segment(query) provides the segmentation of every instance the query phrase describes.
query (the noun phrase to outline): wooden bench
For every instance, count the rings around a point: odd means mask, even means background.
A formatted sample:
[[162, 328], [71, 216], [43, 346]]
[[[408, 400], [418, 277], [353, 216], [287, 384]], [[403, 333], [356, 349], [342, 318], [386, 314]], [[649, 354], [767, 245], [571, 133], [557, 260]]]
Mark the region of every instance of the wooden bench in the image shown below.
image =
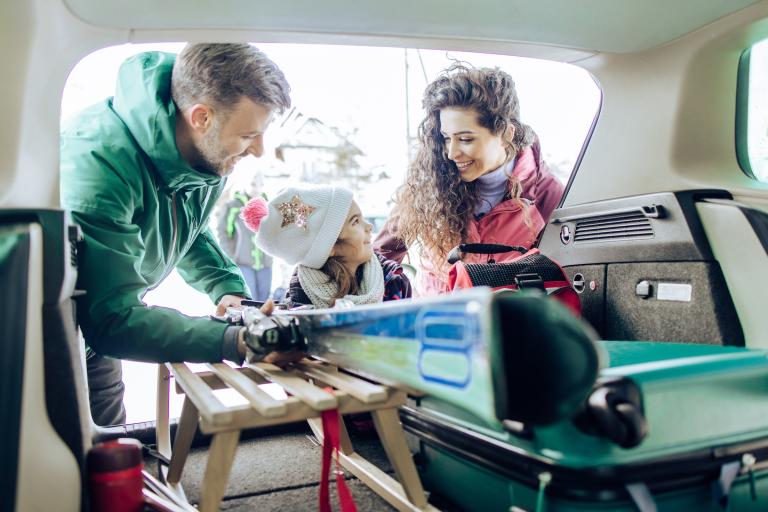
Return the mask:
[[[202, 432], [213, 436], [203, 480], [199, 508], [203, 512], [218, 510], [226, 488], [241, 431], [246, 429], [306, 420], [322, 444], [323, 438], [320, 415], [322, 411], [338, 408], [340, 414], [371, 412], [378, 435], [395, 472], [396, 480], [356, 453], [341, 421], [341, 462], [344, 467], [397, 509], [403, 511], [436, 511], [428, 503], [410, 452], [407, 448], [397, 409], [406, 402], [406, 392], [391, 387], [372, 383], [343, 372], [331, 365], [306, 359], [288, 371], [267, 363], [248, 364], [240, 369], [222, 363], [206, 365], [209, 371], [195, 374], [186, 363], [168, 363], [158, 366], [157, 450], [171, 461], [169, 466], [161, 470], [163, 478], [178, 496], [186, 500], [180, 481], [197, 426]], [[177, 390], [185, 395], [182, 411], [173, 445], [170, 439], [169, 398], [171, 377], [175, 379]], [[221, 402], [213, 390], [231, 388], [246, 399], [247, 405], [228, 406]], [[276, 383], [290, 395], [284, 400], [274, 399], [258, 386], [266, 383]], [[322, 388], [329, 386], [334, 390], [333, 395]]]

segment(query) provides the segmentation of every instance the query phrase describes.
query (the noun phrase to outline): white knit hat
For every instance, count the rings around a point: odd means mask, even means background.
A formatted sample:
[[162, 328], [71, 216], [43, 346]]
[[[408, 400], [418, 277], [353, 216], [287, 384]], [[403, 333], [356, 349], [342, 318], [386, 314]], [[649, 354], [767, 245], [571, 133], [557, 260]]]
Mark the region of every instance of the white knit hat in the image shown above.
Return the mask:
[[289, 264], [298, 264], [317, 269], [321, 268], [327, 260], [342, 230], [350, 209], [353, 197], [352, 192], [342, 187], [324, 186], [285, 187], [267, 204], [263, 199], [253, 198], [243, 209], [241, 215], [248, 227], [257, 233], [256, 245], [267, 253], [283, 260]]

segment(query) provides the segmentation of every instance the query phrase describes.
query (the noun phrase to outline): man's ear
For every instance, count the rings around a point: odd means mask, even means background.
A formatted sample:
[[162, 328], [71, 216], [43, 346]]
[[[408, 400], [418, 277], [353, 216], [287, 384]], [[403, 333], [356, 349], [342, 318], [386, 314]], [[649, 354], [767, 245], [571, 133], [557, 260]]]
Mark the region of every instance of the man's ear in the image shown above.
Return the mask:
[[212, 126], [214, 113], [212, 108], [208, 105], [200, 103], [193, 105], [188, 111], [186, 117], [192, 129], [199, 132], [204, 133]]

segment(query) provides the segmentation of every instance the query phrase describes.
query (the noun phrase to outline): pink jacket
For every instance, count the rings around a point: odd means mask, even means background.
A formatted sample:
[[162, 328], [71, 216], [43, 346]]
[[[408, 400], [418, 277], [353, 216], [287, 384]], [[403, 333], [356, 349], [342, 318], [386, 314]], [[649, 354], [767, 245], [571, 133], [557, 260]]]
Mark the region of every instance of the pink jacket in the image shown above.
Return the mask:
[[[522, 246], [528, 248], [533, 246], [552, 212], [559, 203], [565, 187], [550, 173], [545, 163], [541, 160], [538, 142], [519, 153], [512, 174], [519, 179], [523, 188], [522, 197], [532, 203], [523, 211], [518, 201], [508, 199], [498, 204], [479, 220], [471, 219], [468, 226], [466, 243], [480, 242]], [[435, 294], [449, 291], [447, 276], [440, 276], [433, 261], [426, 255], [422, 255], [419, 271], [419, 291], [423, 294]], [[387, 258], [401, 263], [407, 251], [407, 247], [404, 242], [391, 234], [393, 230], [392, 221], [388, 221], [374, 242], [374, 249]], [[503, 261], [520, 255], [514, 251], [491, 256], [485, 255], [468, 255], [464, 260], [470, 262], [480, 262], [492, 257], [497, 261]]]

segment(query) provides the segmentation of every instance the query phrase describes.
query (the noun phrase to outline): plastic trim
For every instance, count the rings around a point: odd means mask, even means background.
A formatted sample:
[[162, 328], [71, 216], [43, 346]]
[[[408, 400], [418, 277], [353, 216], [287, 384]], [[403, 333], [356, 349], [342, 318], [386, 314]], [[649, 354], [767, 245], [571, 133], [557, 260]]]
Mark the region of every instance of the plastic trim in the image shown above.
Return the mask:
[[[6, 255], [0, 254], [0, 297], [3, 297], [2, 320], [0, 324], [0, 362], [0, 408], [3, 412], [3, 419], [0, 423], [0, 437], [4, 441], [0, 447], [0, 479], [3, 489], [0, 493], [0, 510], [12, 511], [16, 509], [18, 471], [25, 354], [27, 303], [28, 298], [27, 281], [30, 252], [29, 234], [4, 226], [1, 229], [16, 239]], [[6, 237], [4, 232], [0, 236], [0, 243]]]

